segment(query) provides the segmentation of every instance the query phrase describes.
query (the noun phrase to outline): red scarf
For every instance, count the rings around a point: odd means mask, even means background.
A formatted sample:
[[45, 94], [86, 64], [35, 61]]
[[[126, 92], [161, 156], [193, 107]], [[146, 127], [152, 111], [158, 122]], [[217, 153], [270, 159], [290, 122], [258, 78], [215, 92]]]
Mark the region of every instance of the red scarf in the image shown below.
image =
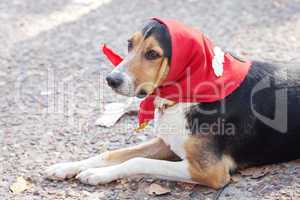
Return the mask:
[[[223, 99], [237, 89], [248, 73], [251, 63], [250, 61], [241, 62], [233, 57], [228, 53], [223, 53], [221, 49], [213, 45], [209, 39], [200, 32], [192, 28], [190, 28], [174, 20], [168, 20], [153, 18], [166, 26], [170, 34], [172, 46], [172, 53], [169, 72], [164, 82], [142, 101], [140, 105], [140, 109], [138, 117], [140, 126], [143, 126], [154, 118], [154, 99], [157, 96], [176, 102], [213, 102]], [[122, 62], [122, 58], [104, 45], [102, 51], [115, 66]]]

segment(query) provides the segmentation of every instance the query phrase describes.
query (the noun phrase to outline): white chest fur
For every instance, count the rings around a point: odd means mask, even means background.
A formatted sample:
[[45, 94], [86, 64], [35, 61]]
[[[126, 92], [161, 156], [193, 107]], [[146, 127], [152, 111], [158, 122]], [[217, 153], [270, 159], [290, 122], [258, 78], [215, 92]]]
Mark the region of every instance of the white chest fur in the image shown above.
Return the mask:
[[155, 125], [157, 136], [163, 139], [166, 144], [170, 146], [171, 150], [175, 153], [181, 158], [184, 159], [186, 156], [185, 152], [184, 145], [186, 141], [189, 136], [189, 132], [187, 128], [186, 129], [187, 122], [185, 118], [185, 114], [187, 110], [192, 104], [186, 103], [177, 103], [177, 104], [164, 110], [163, 111], [163, 112], [156, 111], [156, 120]]

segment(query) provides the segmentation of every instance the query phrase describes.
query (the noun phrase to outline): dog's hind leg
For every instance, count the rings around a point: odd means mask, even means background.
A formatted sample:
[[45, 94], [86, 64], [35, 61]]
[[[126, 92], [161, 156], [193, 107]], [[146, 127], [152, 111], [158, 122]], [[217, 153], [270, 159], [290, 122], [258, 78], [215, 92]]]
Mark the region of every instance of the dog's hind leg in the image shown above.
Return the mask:
[[230, 179], [230, 172], [236, 169], [237, 165], [233, 159], [230, 155], [223, 154], [216, 154], [216, 150], [211, 146], [212, 144], [210, 139], [206, 137], [198, 137], [189, 137], [185, 144], [186, 159], [188, 160], [189, 165], [188, 169], [193, 181], [203, 185], [217, 189], [222, 187], [229, 183]]
[[75, 176], [82, 171], [91, 168], [95, 168], [106, 167], [119, 164], [132, 158], [137, 157], [141, 157], [155, 159], [167, 160], [178, 159], [178, 158], [170, 149], [170, 147], [165, 144], [162, 139], [156, 138], [145, 143], [132, 147], [125, 148], [106, 152], [99, 155], [82, 161], [62, 163], [51, 166], [46, 170], [45, 175], [47, 178], [57, 180], [62, 180], [67, 178], [71, 178]]

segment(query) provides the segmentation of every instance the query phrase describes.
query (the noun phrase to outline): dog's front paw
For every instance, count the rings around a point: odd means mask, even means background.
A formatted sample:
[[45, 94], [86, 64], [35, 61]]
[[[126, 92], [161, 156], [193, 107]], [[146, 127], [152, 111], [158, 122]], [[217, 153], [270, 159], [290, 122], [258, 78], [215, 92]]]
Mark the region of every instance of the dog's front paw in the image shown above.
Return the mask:
[[79, 173], [81, 169], [80, 164], [79, 162], [70, 162], [66, 163], [62, 163], [53, 165], [46, 169], [45, 174], [46, 178], [53, 180], [62, 180], [74, 177], [75, 176]]
[[98, 168], [94, 168], [88, 169], [80, 173], [75, 177], [80, 180], [82, 183], [92, 185], [105, 184], [111, 182], [120, 178], [118, 174], [118, 169], [116, 166], [112, 166], [110, 167]]

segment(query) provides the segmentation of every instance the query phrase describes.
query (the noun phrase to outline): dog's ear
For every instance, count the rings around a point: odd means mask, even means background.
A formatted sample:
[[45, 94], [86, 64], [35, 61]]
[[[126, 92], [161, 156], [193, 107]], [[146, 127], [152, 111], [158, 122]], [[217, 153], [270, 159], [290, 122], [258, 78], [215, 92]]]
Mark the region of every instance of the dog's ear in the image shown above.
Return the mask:
[[171, 40], [167, 27], [163, 24], [156, 20], [152, 19], [148, 21], [147, 22], [142, 29], [142, 33], [145, 39], [151, 36], [152, 36], [158, 41], [160, 46], [163, 50], [164, 54], [164, 57], [171, 59], [172, 49]]
[[159, 86], [165, 79], [166, 78], [169, 71], [169, 65], [168, 58], [164, 57], [166, 58], [163, 58], [163, 60], [157, 76], [155, 84], [155, 88]]

